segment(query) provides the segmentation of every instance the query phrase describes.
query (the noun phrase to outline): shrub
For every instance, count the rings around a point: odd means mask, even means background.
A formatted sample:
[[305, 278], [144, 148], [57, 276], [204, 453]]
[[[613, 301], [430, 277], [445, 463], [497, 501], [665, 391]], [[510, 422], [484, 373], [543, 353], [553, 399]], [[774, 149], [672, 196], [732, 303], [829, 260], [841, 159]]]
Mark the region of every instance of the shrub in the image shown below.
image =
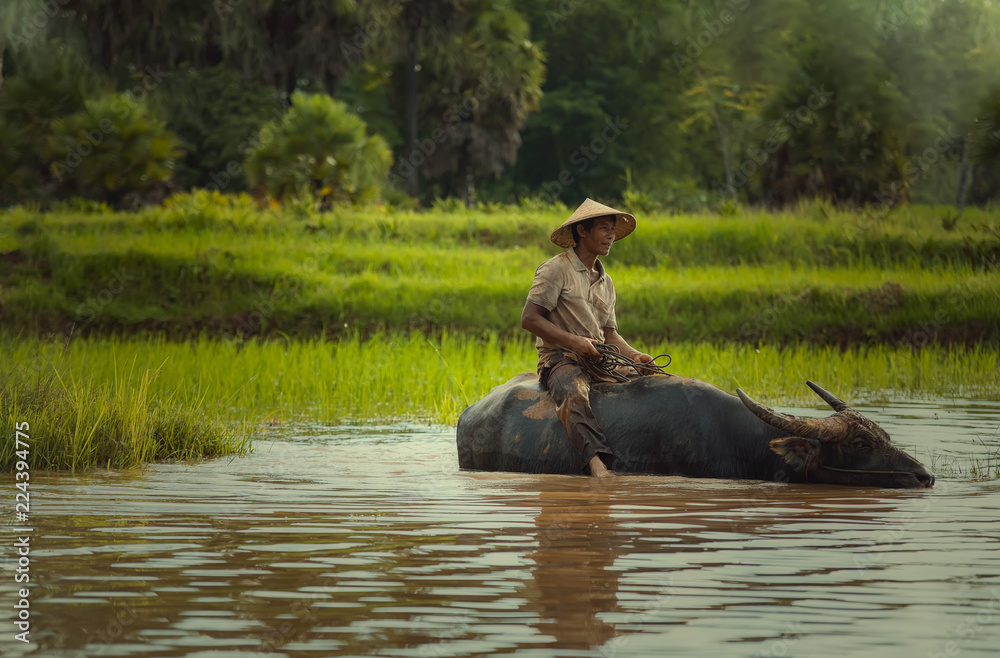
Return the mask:
[[68, 116], [83, 110], [85, 98], [108, 92], [113, 88], [109, 81], [94, 71], [66, 45], [56, 39], [28, 55], [11, 57], [15, 69], [12, 76], [9, 71], [0, 88], [0, 112], [7, 120], [17, 124], [40, 126], [43, 130], [52, 119]]
[[228, 226], [235, 230], [261, 228], [273, 219], [273, 213], [262, 212], [255, 200], [245, 193], [235, 194], [225, 194], [214, 190], [196, 189], [189, 192], [178, 193], [164, 200], [161, 211], [153, 212], [148, 217], [149, 222], [161, 228], [168, 226], [186, 226], [202, 229], [214, 226]]
[[85, 93], [110, 89], [110, 84], [91, 69], [62, 42], [54, 40], [27, 53], [8, 51], [6, 77], [0, 85], [0, 205], [42, 201], [49, 198], [49, 182], [42, 154], [50, 122], [54, 119], [71, 115], [84, 110]]
[[118, 206], [135, 206], [164, 195], [173, 176], [176, 158], [180, 156], [177, 137], [165, 129], [165, 123], [150, 116], [146, 106], [122, 94], [109, 94], [95, 100], [86, 101], [86, 111], [52, 121], [44, 154], [51, 164], [49, 168], [61, 196], [76, 196], [109, 202]]
[[363, 120], [348, 110], [346, 105], [325, 95], [296, 93], [293, 97], [293, 105], [273, 132], [265, 128], [260, 135], [261, 147], [246, 158], [246, 173], [252, 185], [263, 187], [268, 193], [278, 198], [309, 194], [330, 201], [364, 202], [378, 198], [392, 159], [391, 152], [383, 138], [378, 135], [367, 135], [367, 126]]

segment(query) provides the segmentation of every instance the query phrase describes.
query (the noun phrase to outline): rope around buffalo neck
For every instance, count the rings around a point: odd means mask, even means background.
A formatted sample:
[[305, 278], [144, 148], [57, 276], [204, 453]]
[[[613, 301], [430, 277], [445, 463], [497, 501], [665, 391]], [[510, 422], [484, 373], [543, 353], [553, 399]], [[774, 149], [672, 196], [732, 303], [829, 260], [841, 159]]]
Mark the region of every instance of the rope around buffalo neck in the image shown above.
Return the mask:
[[847, 469], [820, 465], [819, 468], [840, 472], [851, 473], [883, 474], [891, 474], [914, 475], [913, 473], [904, 471], [884, 470], [854, 469]]
[[[650, 362], [640, 363], [622, 354], [617, 346], [601, 343], [594, 343], [594, 346], [601, 355], [601, 360], [587, 360], [588, 366], [620, 382], [629, 382], [629, 377], [617, 372], [616, 368], [623, 366], [635, 368], [637, 372], [644, 370], [654, 373], [669, 375], [665, 370], [672, 361], [672, 357], [666, 353], [655, 356]], [[663, 365], [656, 364], [655, 360], [664, 356], [669, 360]]]

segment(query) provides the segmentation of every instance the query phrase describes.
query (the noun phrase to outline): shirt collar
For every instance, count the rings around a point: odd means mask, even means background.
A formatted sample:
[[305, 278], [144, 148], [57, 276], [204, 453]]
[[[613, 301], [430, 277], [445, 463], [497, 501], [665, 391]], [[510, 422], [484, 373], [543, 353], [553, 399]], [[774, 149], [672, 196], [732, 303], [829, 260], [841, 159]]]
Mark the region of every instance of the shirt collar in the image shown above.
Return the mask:
[[[569, 257], [574, 267], [577, 271], [586, 272], [589, 274], [589, 270], [579, 257], [574, 248], [571, 248], [566, 251], [571, 255]], [[598, 273], [598, 282], [605, 276], [605, 270], [602, 262], [597, 258], [595, 262], [595, 268]]]

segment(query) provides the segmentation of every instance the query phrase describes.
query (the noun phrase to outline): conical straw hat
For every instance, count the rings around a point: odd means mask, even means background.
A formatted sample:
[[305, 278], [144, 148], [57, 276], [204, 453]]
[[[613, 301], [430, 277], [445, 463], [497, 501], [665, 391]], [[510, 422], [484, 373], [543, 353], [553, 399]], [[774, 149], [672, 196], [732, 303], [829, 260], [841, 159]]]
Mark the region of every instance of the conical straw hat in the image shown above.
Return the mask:
[[564, 248], [570, 248], [576, 245], [572, 229], [572, 224], [594, 217], [615, 216], [617, 220], [615, 240], [620, 240], [633, 232], [636, 226], [636, 221], [633, 215], [620, 211], [587, 198], [568, 219], [563, 222], [550, 236], [550, 240], [557, 245]]

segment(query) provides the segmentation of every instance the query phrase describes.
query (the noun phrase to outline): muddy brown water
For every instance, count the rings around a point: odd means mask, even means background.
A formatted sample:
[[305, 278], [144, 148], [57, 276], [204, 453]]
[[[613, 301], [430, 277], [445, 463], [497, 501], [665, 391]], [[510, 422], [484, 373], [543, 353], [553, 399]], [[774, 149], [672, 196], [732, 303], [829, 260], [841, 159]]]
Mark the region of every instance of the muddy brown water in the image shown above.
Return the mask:
[[[30, 645], [15, 641], [14, 540], [8, 531], [0, 591], [0, 649], [4, 656], [30, 652], [46, 656], [457, 656], [505, 653], [527, 656], [1000, 656], [1000, 481], [975, 481], [968, 469], [1000, 462], [1000, 402], [941, 400], [858, 408], [937, 473], [937, 487], [925, 492], [638, 476], [599, 481], [579, 477], [461, 472], [457, 467], [453, 428], [398, 425], [298, 427], [257, 446], [253, 456], [191, 464], [158, 464], [139, 471], [32, 477]], [[0, 482], [13, 507], [13, 478], [4, 475]], [[820, 409], [797, 409], [793, 413], [825, 415]]]

